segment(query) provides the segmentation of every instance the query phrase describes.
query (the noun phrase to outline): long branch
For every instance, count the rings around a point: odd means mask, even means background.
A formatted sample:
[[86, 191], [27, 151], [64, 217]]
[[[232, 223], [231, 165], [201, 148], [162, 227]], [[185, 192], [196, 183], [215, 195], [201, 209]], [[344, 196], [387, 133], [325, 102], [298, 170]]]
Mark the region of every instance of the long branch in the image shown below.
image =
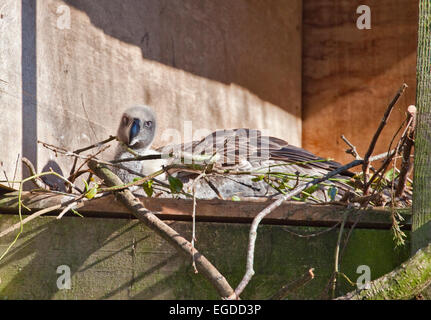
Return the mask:
[[298, 185], [294, 190], [284, 195], [261, 211], [254, 219], [251, 225], [249, 236], [249, 241], [246, 266], [246, 271], [241, 281], [235, 290], [236, 297], [239, 297], [255, 273], [253, 268], [254, 260], [254, 251], [257, 234], [257, 229], [262, 219], [265, 217], [282, 204], [283, 202], [288, 200], [314, 185], [318, 184], [353, 167], [363, 164], [364, 160], [355, 160], [330, 172], [324, 176], [313, 180], [309, 182]]
[[[194, 259], [198, 271], [206, 277], [215, 288], [222, 298], [231, 298], [235, 293], [223, 275], [201, 254], [193, 247], [191, 243], [181, 236], [174, 230], [149, 211], [144, 206], [127, 188], [116, 193], [120, 201], [131, 211], [133, 215], [166, 240], [177, 250], [184, 255]], [[109, 186], [121, 185], [124, 183], [105, 166], [103, 166], [92, 160], [87, 165]]]

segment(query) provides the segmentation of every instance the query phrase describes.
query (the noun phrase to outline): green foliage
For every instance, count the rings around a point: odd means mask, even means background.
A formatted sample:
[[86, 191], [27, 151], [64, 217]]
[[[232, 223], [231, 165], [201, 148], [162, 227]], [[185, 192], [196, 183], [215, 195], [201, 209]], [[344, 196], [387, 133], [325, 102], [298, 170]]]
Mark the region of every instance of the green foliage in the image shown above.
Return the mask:
[[396, 173], [394, 175], [394, 168], [392, 168], [386, 172], [384, 176], [386, 180], [391, 181], [393, 181], [396, 177], [397, 176]]
[[258, 182], [263, 180], [265, 176], [263, 175], [259, 175], [258, 177], [252, 178], [253, 183], [254, 182]]
[[144, 190], [148, 197], [151, 197], [152, 196], [154, 191], [152, 186], [153, 184], [153, 180], [149, 180], [145, 182], [144, 183], [142, 186]]
[[306, 189], [302, 192], [301, 197], [304, 201], [309, 197], [315, 192], [319, 189], [320, 185], [318, 184], [317, 184]]
[[[148, 197], [150, 197], [152, 196], [154, 192], [153, 187], [153, 180], [147, 180], [141, 185], [143, 188]], [[135, 177], [133, 180], [133, 182], [135, 182], [141, 179], [140, 177]]]
[[85, 196], [87, 199], [91, 199], [95, 197], [97, 193], [98, 185], [96, 182], [93, 187], [90, 188], [90, 187], [86, 181], [84, 180], [83, 180], [85, 187]]
[[183, 184], [181, 180], [175, 177], [171, 176], [169, 176], [168, 179], [170, 189], [173, 194], [182, 192]]
[[82, 218], [85, 217], [78, 212], [78, 211], [72, 208], [70, 210], [76, 215]]
[[401, 226], [400, 225], [404, 220], [403, 216], [395, 210], [394, 209], [392, 213], [393, 215], [393, 222], [391, 230], [393, 234], [393, 239], [397, 248], [398, 247], [405, 245], [406, 234], [401, 230]]

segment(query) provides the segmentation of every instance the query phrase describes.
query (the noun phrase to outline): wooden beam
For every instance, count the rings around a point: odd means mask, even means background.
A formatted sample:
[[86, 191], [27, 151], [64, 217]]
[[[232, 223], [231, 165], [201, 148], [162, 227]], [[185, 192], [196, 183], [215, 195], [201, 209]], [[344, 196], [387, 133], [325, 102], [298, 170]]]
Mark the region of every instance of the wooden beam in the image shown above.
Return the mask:
[[[368, 210], [348, 209], [343, 206], [329, 205], [316, 205], [294, 202], [286, 202], [271, 213], [268, 217], [263, 220], [263, 224], [307, 226], [332, 226], [341, 221], [344, 211], [349, 210], [346, 226], [352, 226], [359, 217], [358, 228], [389, 229], [393, 225], [390, 211], [386, 209], [376, 209]], [[210, 222], [250, 223], [258, 212], [265, 208], [273, 200], [257, 201], [230, 201], [216, 199], [212, 200], [197, 200], [196, 221]], [[156, 212], [160, 218], [166, 220], [191, 221], [193, 204], [191, 200], [141, 197], [140, 199], [148, 210]], [[88, 201], [78, 210], [81, 214], [88, 217], [133, 218], [126, 208], [112, 195]], [[32, 212], [67, 201], [70, 197], [59, 194], [43, 192], [24, 192], [23, 197], [23, 202]], [[10, 193], [0, 198], [0, 213], [17, 213], [17, 193]], [[398, 210], [405, 218], [404, 229], [410, 229], [411, 225], [410, 216], [410, 209]]]

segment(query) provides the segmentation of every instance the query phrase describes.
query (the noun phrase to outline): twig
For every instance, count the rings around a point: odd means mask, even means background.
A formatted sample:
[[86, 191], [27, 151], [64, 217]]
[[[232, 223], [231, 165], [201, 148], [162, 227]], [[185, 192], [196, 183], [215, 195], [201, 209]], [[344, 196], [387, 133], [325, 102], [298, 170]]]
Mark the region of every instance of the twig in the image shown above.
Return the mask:
[[[13, 181], [15, 181], [17, 173], [19, 158], [20, 158], [20, 154], [18, 153], [15, 165], [14, 175], [13, 177]], [[13, 182], [12, 187], [14, 187], [14, 183]]]
[[344, 151], [349, 154], [353, 155], [354, 158], [358, 160], [358, 159], [362, 159], [361, 158], [358, 153], [356, 147], [343, 135], [341, 135], [341, 139], [351, 148]]
[[[325, 181], [334, 176], [356, 166], [363, 164], [365, 160], [355, 160], [330, 172], [324, 176], [302, 184], [290, 192], [283, 195], [256, 215], [252, 223], [249, 234], [249, 240], [246, 267], [246, 271], [241, 281], [235, 290], [236, 298], [240, 295], [254, 275], [253, 265], [254, 261], [254, 251], [257, 234], [257, 229], [261, 220], [282, 204], [285, 201], [290, 199], [300, 193], [304, 190], [309, 188], [312, 186]], [[379, 160], [387, 156], [387, 152], [373, 157], [369, 157], [368, 161], [371, 162]]]
[[94, 158], [102, 152], [109, 148], [111, 146], [109, 145], [106, 146], [102, 148], [96, 153], [89, 156], [88, 157], [76, 170], [76, 172], [72, 172], [74, 173], [70, 175], [69, 178], [70, 181], [74, 182], [77, 177], [77, 173], [79, 173], [83, 166], [85, 166], [88, 162], [89, 161]]
[[[37, 187], [41, 189], [47, 190], [51, 190], [50, 186], [47, 185], [43, 180], [38, 177], [36, 178], [31, 180], [34, 184]], [[30, 176], [36, 176], [37, 174], [33, 165], [31, 162], [31, 161], [24, 157], [22, 157], [22, 161], [28, 169], [30, 173]]]
[[284, 286], [275, 294], [269, 299], [272, 300], [281, 300], [285, 298], [289, 293], [294, 291], [303, 286], [313, 279], [314, 279], [314, 268], [310, 268], [307, 272], [303, 274], [300, 278]]
[[332, 177], [345, 171], [353, 167], [363, 164], [363, 160], [355, 160], [330, 172], [324, 176], [320, 178], [315, 179], [309, 182], [301, 184], [294, 190], [290, 192], [285, 194], [264, 209], [254, 218], [250, 228], [246, 267], [246, 271], [241, 281], [235, 290], [236, 297], [239, 297], [242, 292], [245, 288], [255, 273], [253, 268], [254, 260], [254, 253], [255, 243], [257, 235], [257, 229], [262, 219], [269, 214], [275, 209], [281, 205], [284, 201], [288, 200], [302, 192], [302, 191], [311, 187], [312, 186], [325, 181]]
[[[80, 155], [79, 153], [95, 148], [116, 138], [112, 136], [111, 137], [101, 142], [97, 143], [85, 148], [79, 149], [75, 151], [69, 151], [63, 148], [38, 140], [38, 143], [42, 144], [46, 148], [56, 153], [56, 157], [58, 152], [64, 156], [75, 157], [74, 166], [71, 171], [70, 175], [72, 175], [75, 171], [76, 164], [77, 158], [85, 160], [88, 160], [89, 156], [93, 161], [96, 161], [97, 163], [109, 166], [114, 167], [127, 171], [132, 174], [137, 176], [146, 177], [141, 173], [140, 173], [116, 163], [122, 161], [114, 161], [110, 162], [101, 160], [87, 155]], [[137, 159], [132, 157], [133, 161], [137, 161]], [[159, 155], [155, 155], [158, 157], [159, 158]], [[84, 172], [79, 172], [82, 173]]]
[[333, 275], [332, 286], [332, 295], [334, 299], [335, 297], [335, 291], [336, 287], [337, 277], [339, 273], [339, 257], [340, 245], [345, 223], [347, 219], [347, 211], [345, 211], [343, 216], [343, 220], [341, 224], [338, 236], [337, 243], [335, 251], [334, 273]]
[[116, 164], [124, 162], [142, 161], [147, 160], [154, 160], [161, 159], [164, 157], [166, 157], [170, 155], [162, 154], [151, 154], [149, 155], [137, 156], [120, 159], [113, 160], [112, 159], [111, 164]]
[[[195, 248], [196, 234], [196, 196], [195, 194], [196, 184], [199, 180], [205, 176], [205, 171], [204, 171], [194, 180], [191, 187], [193, 192], [193, 203], [192, 222], [192, 238], [191, 242], [193, 249]], [[194, 269], [195, 273], [198, 273], [194, 256], [193, 254], [192, 259], [192, 265]]]
[[[87, 160], [90, 158], [100, 164], [103, 164], [109, 166], [118, 168], [127, 171], [132, 174], [143, 177], [146, 177], [140, 173], [126, 167], [109, 162], [98, 159], [94, 157], [81, 155], [78, 153], [92, 149], [90, 148], [95, 148], [116, 138], [112, 136], [111, 137], [101, 142], [97, 143], [85, 148], [79, 149], [73, 152], [67, 150], [63, 148], [38, 140], [38, 143], [42, 144], [46, 148], [56, 153], [56, 157], [58, 152], [59, 153], [65, 156], [74, 157], [74, 165], [71, 171], [70, 175], [74, 175], [77, 159], [77, 158]], [[81, 171], [76, 173], [75, 179], [82, 174], [87, 171]]]
[[[331, 231], [338, 227], [341, 223], [341, 220], [334, 225], [322, 231], [314, 233], [308, 234], [300, 234], [294, 231], [293, 231], [286, 226], [284, 226], [282, 230], [294, 235], [300, 238], [307, 238], [316, 237]], [[327, 204], [326, 202], [325, 205]]]
[[[13, 186], [10, 181], [5, 170], [3, 168], [3, 173], [5, 177], [6, 181], [7, 182], [9, 187], [12, 188]], [[16, 180], [11, 180], [14, 181]]]
[[402, 161], [401, 168], [398, 179], [398, 183], [395, 195], [396, 197], [400, 197], [403, 195], [405, 188], [407, 177], [410, 167], [410, 156], [414, 143], [414, 135], [416, 120], [416, 111], [417, 111], [415, 106], [412, 105], [408, 107], [408, 116], [411, 121], [407, 134], [407, 140], [403, 150], [403, 157]]
[[78, 196], [63, 203], [39, 210], [34, 213], [33, 213], [21, 221], [4, 230], [0, 232], [0, 238], [18, 229], [23, 225], [27, 223], [44, 214], [58, 210], [65, 206], [69, 207], [71, 205], [76, 205], [78, 209], [80, 206], [84, 205], [78, 201], [82, 200], [82, 196]]
[[[87, 147], [75, 150], [73, 153], [75, 154], [79, 154], [82, 152], [84, 152], [94, 148], [99, 147], [117, 138], [116, 136], [110, 136], [109, 138], [97, 143], [91, 145]], [[70, 175], [72, 175], [75, 171], [76, 166], [77, 162], [77, 158], [75, 158], [74, 161], [72, 168], [69, 174]]]
[[[116, 185], [112, 185], [111, 187], [101, 188], [98, 189], [98, 192], [123, 191], [122, 190], [128, 189], [129, 187], [142, 185], [144, 183], [155, 178], [156, 177], [164, 173], [166, 169], [161, 169], [151, 174], [131, 182], [125, 184], [120, 180], [122, 184]], [[94, 160], [91, 160], [89, 164], [94, 161], [100, 165], [104, 165], [99, 163], [93, 159]], [[90, 169], [92, 168], [89, 165]], [[101, 177], [98, 174], [99, 178]]]
[[104, 140], [86, 147], [78, 149], [72, 152], [78, 154], [92, 149], [95, 148], [101, 147], [101, 146], [114, 140], [118, 138], [115, 136], [108, 136], [110, 137]]
[[[394, 169], [396, 166], [396, 162], [397, 156], [400, 152], [401, 148], [405, 145], [408, 138], [407, 134], [408, 134], [410, 126], [412, 122], [413, 118], [409, 117], [408, 121], [404, 120], [403, 123], [397, 131], [397, 132], [394, 136], [391, 141], [390, 146], [391, 147], [394, 140], [399, 131], [403, 128], [405, 122], [407, 122], [407, 125], [402, 134], [398, 142], [396, 147], [393, 152], [388, 150], [388, 155], [387, 157], [379, 169], [372, 176], [364, 187], [364, 190], [368, 190], [371, 185], [378, 176], [379, 178], [377, 184], [379, 184], [383, 177], [384, 172], [385, 172], [392, 160], [394, 160]], [[394, 202], [394, 183], [395, 175], [393, 175], [391, 186], [391, 190], [392, 202]], [[374, 187], [373, 194], [378, 190]], [[410, 154], [408, 157], [409, 158]]]
[[18, 193], [18, 213], [20, 221], [19, 223], [19, 227], [20, 229], [18, 233], [15, 237], [15, 238], [6, 249], [0, 257], [1, 261], [4, 257], [6, 255], [16, 242], [23, 231], [22, 206], [23, 207], [24, 206], [21, 199], [22, 195], [23, 184], [28, 181], [38, 178], [42, 176], [48, 175], [52, 174], [58, 177], [64, 181], [73, 185], [72, 183], [65, 178], [59, 174], [53, 171], [49, 171], [51, 172], [45, 172], [34, 175], [24, 179], [19, 182], [20, 183]]
[[[67, 205], [66, 206], [57, 217], [56, 219], [60, 219], [70, 210], [76, 208], [80, 200], [81, 201], [85, 196], [85, 194], [82, 194], [79, 196], [73, 201]], [[64, 207], [64, 204], [63, 205]]]
[[21, 221], [17, 223], [6, 229], [0, 233], [0, 238], [18, 229], [23, 225], [28, 222], [29, 222], [42, 215], [53, 211], [58, 210], [64, 205], [62, 204], [58, 204], [38, 211], [30, 215]]
[[[196, 232], [196, 201], [195, 188], [193, 185], [193, 204], [192, 223], [192, 237], [191, 244], [194, 249], [195, 247], [195, 240], [196, 240], [195, 236]], [[195, 274], [199, 272], [198, 271], [196, 267], [196, 264], [195, 259], [193, 254], [192, 256], [192, 265], [194, 269]]]
[[84, 111], [88, 124], [90, 128], [93, 133], [93, 134], [97, 141], [98, 139], [98, 138], [94, 129], [90, 122], [89, 117], [87, 111], [85, 107], [83, 94], [81, 92], [81, 101], [82, 107]]
[[[133, 214], [133, 215], [175, 247], [179, 252], [189, 257], [195, 256], [196, 266], [200, 273], [206, 277], [215, 288], [222, 298], [232, 298], [234, 295], [234, 291], [221, 273], [201, 254], [194, 248], [191, 243], [181, 236], [173, 229], [167, 225], [143, 206], [143, 205], [127, 188], [116, 193], [119, 199]], [[114, 186], [123, 184], [123, 182], [105, 166], [99, 164], [92, 159], [88, 164], [91, 170], [97, 174], [108, 185]]]
[[364, 176], [364, 195], [368, 194], [368, 188], [369, 186], [367, 182], [367, 177], [369, 165], [369, 159], [373, 152], [376, 145], [378, 139], [396, 103], [407, 87], [408, 86], [404, 83], [400, 88], [395, 96], [391, 102], [388, 106], [385, 112], [378, 128], [374, 135], [372, 140], [366, 153], [364, 157], [364, 162], [362, 167]]

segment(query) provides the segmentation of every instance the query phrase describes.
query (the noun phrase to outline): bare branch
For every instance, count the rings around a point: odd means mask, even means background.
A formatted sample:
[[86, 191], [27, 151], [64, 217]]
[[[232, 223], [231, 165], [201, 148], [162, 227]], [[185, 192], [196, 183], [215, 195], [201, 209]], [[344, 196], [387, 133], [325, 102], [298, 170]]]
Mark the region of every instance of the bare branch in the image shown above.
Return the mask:
[[404, 83], [400, 88], [395, 96], [388, 106], [385, 112], [378, 128], [374, 135], [372, 140], [366, 153], [364, 157], [363, 169], [364, 177], [364, 195], [366, 195], [368, 191], [367, 177], [369, 165], [369, 159], [374, 150], [378, 139], [382, 131], [385, 126], [390, 115], [396, 103], [407, 87], [408, 86]]
[[406, 136], [407, 138], [406, 143], [403, 150], [403, 155], [401, 169], [399, 175], [397, 189], [395, 194], [396, 198], [402, 196], [404, 192], [408, 174], [410, 167], [410, 157], [414, 143], [414, 136], [416, 121], [416, 111], [417, 111], [415, 106], [411, 105], [408, 109], [408, 116], [410, 121], [410, 125]]
[[239, 297], [242, 292], [245, 288], [255, 273], [253, 268], [254, 260], [254, 253], [255, 243], [257, 235], [257, 229], [261, 220], [269, 214], [276, 208], [280, 206], [284, 201], [288, 200], [302, 192], [302, 191], [311, 187], [312, 186], [325, 181], [332, 177], [345, 171], [353, 167], [363, 164], [364, 160], [355, 160], [330, 172], [324, 176], [320, 178], [315, 179], [312, 181], [298, 185], [299, 186], [290, 192], [283, 195], [277, 200], [263, 210], [258, 214], [257, 214], [252, 223], [249, 234], [249, 240], [247, 256], [246, 271], [241, 281], [235, 290], [236, 297]]
[[[36, 178], [31, 180], [34, 184], [37, 187], [41, 189], [49, 190], [51, 189], [50, 186], [45, 183], [44, 182], [40, 177], [36, 177]], [[31, 161], [24, 157], [22, 157], [22, 161], [28, 169], [30, 173], [30, 176], [36, 176], [37, 174], [35, 169]]]
[[[144, 223], [148, 227], [153, 230], [175, 247], [179, 252], [189, 257], [194, 257], [197, 269], [206, 277], [219, 293], [222, 298], [230, 298], [234, 296], [234, 291], [221, 273], [201, 254], [194, 248], [191, 243], [181, 236], [173, 229], [167, 225], [148, 210], [142, 204], [127, 188], [116, 193], [121, 202], [132, 212], [134, 216]], [[121, 180], [107, 168], [91, 160], [88, 165], [100, 178], [104, 180], [106, 184], [113, 186], [124, 184]]]
[[345, 211], [343, 216], [343, 220], [341, 224], [338, 236], [335, 252], [334, 272], [332, 282], [332, 291], [333, 299], [335, 296], [335, 292], [337, 279], [339, 272], [339, 260], [340, 246], [342, 235], [344, 231], [344, 227], [347, 217], [347, 211]]
[[361, 159], [361, 158], [358, 153], [356, 147], [343, 135], [341, 135], [341, 139], [351, 148], [349, 150], [348, 148], [345, 152], [352, 155], [356, 160]]
[[294, 291], [303, 286], [313, 279], [314, 279], [314, 268], [310, 268], [307, 272], [303, 274], [300, 278], [284, 286], [275, 294], [269, 299], [274, 300], [281, 300], [285, 298], [288, 294]]

